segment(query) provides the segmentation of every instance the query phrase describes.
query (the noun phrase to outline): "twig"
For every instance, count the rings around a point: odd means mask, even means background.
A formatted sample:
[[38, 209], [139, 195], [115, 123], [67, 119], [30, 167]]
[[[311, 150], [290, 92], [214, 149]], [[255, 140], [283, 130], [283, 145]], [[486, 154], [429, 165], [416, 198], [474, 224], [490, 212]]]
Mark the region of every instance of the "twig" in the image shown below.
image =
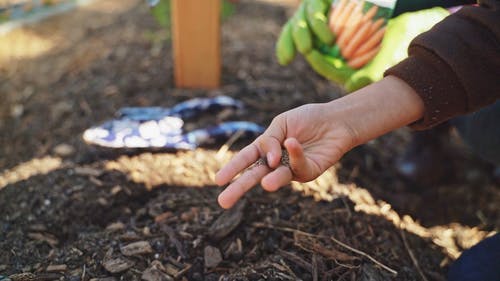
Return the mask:
[[[295, 245], [299, 247], [305, 251], [312, 253], [318, 253], [332, 260], [350, 261], [357, 260], [358, 258], [347, 254], [338, 250], [334, 249], [329, 249], [319, 244], [318, 241], [310, 241], [307, 239], [301, 239], [295, 238]], [[294, 232], [294, 236], [299, 237], [300, 234]]]
[[[280, 273], [284, 275], [288, 278], [286, 279], [295, 280], [299, 279], [297, 277], [289, 267], [282, 263], [281, 264], [275, 263], [273, 263], [269, 264], [280, 271], [283, 271]], [[291, 275], [286, 275], [282, 272], [286, 272]], [[279, 274], [280, 272], [276, 273]], [[281, 262], [283, 262], [282, 259]]]
[[342, 281], [346, 279], [345, 278], [349, 273], [350, 275], [351, 271], [347, 271], [345, 272], [339, 276], [338, 281]]
[[312, 272], [313, 281], [318, 281], [318, 269], [317, 254], [315, 253], [313, 253], [312, 258]]
[[86, 270], [86, 264], [84, 264], [83, 267], [81, 278], [81, 280], [85, 280]]
[[364, 252], [351, 247], [345, 244], [331, 236], [330, 237], [308, 233], [306, 232], [291, 228], [274, 226], [262, 223], [253, 223], [252, 226], [259, 228], [267, 228], [279, 230], [289, 232], [295, 233], [307, 236], [319, 238], [329, 238], [335, 242], [339, 245], [356, 253], [362, 256], [367, 258], [373, 262], [389, 272], [394, 275], [398, 275], [397, 271], [383, 264]]
[[286, 263], [283, 259], [280, 259], [280, 263], [287, 271], [288, 272], [296, 279], [293, 280], [297, 280], [298, 278], [293, 271]]
[[292, 253], [279, 249], [277, 249], [277, 252], [286, 259], [292, 262], [296, 265], [308, 271], [310, 271], [313, 269], [312, 268], [311, 264], [304, 260], [300, 257], [295, 255]]
[[414, 255], [413, 251], [412, 251], [406, 238], [406, 236], [403, 230], [400, 230], [401, 234], [404, 245], [413, 263], [419, 274], [424, 281], [428, 281], [428, 280], [422, 271], [419, 265], [418, 261]]
[[376, 264], [380, 266], [386, 270], [394, 275], [397, 275], [397, 271], [385, 265], [378, 261], [377, 260], [366, 253], [360, 250], [353, 248], [346, 244], [336, 239], [332, 236], [331, 235], [331, 240], [335, 242], [341, 246], [354, 252], [358, 254], [367, 258]]
[[253, 227], [260, 228], [265, 228], [279, 230], [283, 231], [288, 232], [294, 233], [306, 236], [318, 238], [324, 238], [328, 239], [330, 237], [318, 235], [310, 233], [305, 232], [300, 230], [287, 227], [283, 227], [266, 224], [264, 223], [256, 222], [252, 224]]
[[175, 232], [172, 228], [167, 225], [163, 225], [162, 228], [163, 232], [165, 232], [169, 237], [170, 242], [175, 246], [178, 253], [183, 259], [186, 259], [188, 257], [181, 242], [177, 239]]
[[341, 263], [339, 261], [335, 260], [334, 262], [338, 265], [342, 267], [344, 267], [350, 269], [355, 269], [360, 267], [358, 266], [354, 266]]
[[345, 196], [342, 196], [341, 199], [344, 205], [346, 210], [347, 210], [348, 214], [348, 215], [347, 219], [350, 220], [352, 216], [352, 213], [348, 204], [346, 201], [346, 200]]
[[224, 145], [221, 146], [221, 147], [216, 154], [216, 158], [218, 159], [222, 159], [229, 149], [244, 133], [244, 131], [243, 130], [239, 130], [231, 136]]

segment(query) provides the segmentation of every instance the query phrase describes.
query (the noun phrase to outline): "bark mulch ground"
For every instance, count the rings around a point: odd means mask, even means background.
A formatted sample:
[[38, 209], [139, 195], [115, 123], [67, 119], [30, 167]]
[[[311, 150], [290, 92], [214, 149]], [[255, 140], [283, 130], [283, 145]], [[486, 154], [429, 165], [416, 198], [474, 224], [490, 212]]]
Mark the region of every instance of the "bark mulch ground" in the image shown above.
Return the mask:
[[233, 209], [224, 211], [217, 206], [216, 198], [221, 189], [213, 185], [213, 175], [235, 152], [250, 140], [240, 139], [228, 151], [223, 143], [190, 151], [107, 150], [89, 146], [82, 142], [81, 134], [87, 128], [109, 118], [122, 106], [171, 106], [187, 98], [226, 95], [242, 100], [246, 105], [246, 111], [224, 113], [189, 121], [187, 126], [193, 128], [224, 120], [247, 120], [267, 125], [277, 113], [307, 103], [328, 101], [343, 94], [339, 88], [315, 74], [300, 57], [290, 67], [279, 67], [274, 57], [274, 43], [282, 25], [293, 10], [289, 3], [274, 1], [240, 1], [233, 16], [223, 22], [223, 87], [212, 91], [177, 89], [173, 86], [171, 49], [168, 32], [157, 26], [143, 1], [135, 0], [116, 1], [107, 0], [95, 2], [80, 9], [13, 32], [0, 39], [0, 275], [0, 280], [324, 280], [445, 280], [447, 267], [461, 252], [500, 227], [500, 190], [491, 177], [491, 168], [473, 156], [455, 140], [456, 160], [441, 165], [454, 165], [456, 176], [438, 186], [415, 189], [396, 176], [393, 164], [408, 142], [409, 130], [403, 129], [355, 149], [316, 181], [304, 184], [297, 183], [271, 194], [255, 188]]

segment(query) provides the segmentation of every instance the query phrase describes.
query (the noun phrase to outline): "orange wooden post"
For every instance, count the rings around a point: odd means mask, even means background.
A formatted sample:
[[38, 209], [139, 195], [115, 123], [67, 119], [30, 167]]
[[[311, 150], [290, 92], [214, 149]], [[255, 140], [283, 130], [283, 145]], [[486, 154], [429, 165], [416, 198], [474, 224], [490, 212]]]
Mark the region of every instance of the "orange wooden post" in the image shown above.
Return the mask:
[[220, 30], [220, 4], [221, 0], [172, 0], [173, 39], [174, 67], [175, 82], [177, 87], [196, 88], [215, 88], [219, 86], [220, 82], [221, 65]]

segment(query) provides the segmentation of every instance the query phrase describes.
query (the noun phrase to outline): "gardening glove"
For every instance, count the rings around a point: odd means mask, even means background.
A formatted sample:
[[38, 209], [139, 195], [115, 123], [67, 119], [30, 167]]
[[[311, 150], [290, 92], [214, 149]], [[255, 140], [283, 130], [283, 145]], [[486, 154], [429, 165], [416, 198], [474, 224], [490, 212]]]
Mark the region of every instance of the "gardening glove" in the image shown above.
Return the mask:
[[[295, 53], [295, 47], [303, 54], [310, 65], [317, 73], [330, 80], [344, 86], [349, 93], [382, 78], [385, 70], [405, 58], [409, 44], [415, 36], [427, 30], [448, 15], [447, 11], [441, 8], [434, 8], [417, 12], [406, 13], [390, 20], [386, 26], [382, 28], [383, 20], [374, 21], [372, 25], [378, 25], [379, 30], [370, 38], [372, 42], [380, 45], [376, 48], [372, 47], [361, 56], [346, 60], [344, 57], [353, 57], [353, 48], [344, 48], [348, 53], [341, 52], [339, 45], [345, 46], [349, 45], [348, 39], [354, 39], [357, 34], [361, 33], [361, 28], [349, 36], [340, 36], [334, 45], [325, 42], [311, 32], [306, 21], [299, 21], [303, 24], [297, 24], [297, 18], [304, 17], [308, 2], [304, 1], [290, 21], [285, 25], [277, 43], [276, 53], [280, 64], [285, 65], [293, 60]], [[332, 16], [336, 17], [334, 12], [329, 16], [332, 23]]]
[[328, 27], [327, 14], [330, 7], [331, 0], [303, 0], [299, 7], [295, 13], [284, 26], [282, 30], [276, 45], [276, 54], [278, 61], [281, 65], [288, 65], [294, 58], [297, 50], [304, 55], [308, 54], [313, 48], [313, 39], [316, 38], [323, 44], [328, 46], [332, 44], [334, 40], [334, 36]]
[[[428, 30], [435, 24], [445, 18], [449, 13], [448, 11], [439, 7], [413, 12], [405, 13], [389, 20], [386, 26], [378, 30], [382, 33], [383, 38], [379, 38], [375, 35], [370, 39], [382, 40], [379, 46], [359, 57], [362, 63], [367, 60], [369, 62], [357, 69], [359, 60], [355, 58], [347, 60], [343, 57], [349, 57], [353, 55], [348, 53], [343, 53], [339, 45], [347, 45], [342, 40], [341, 36], [334, 46], [330, 47], [325, 45], [319, 46], [317, 52], [310, 52], [306, 57], [306, 59], [314, 70], [319, 74], [332, 81], [342, 84], [347, 92], [351, 92], [368, 85], [383, 78], [383, 74], [387, 69], [401, 61], [407, 57], [407, 50], [410, 43], [416, 36]], [[354, 35], [351, 40], [355, 40]]]
[[407, 50], [412, 40], [418, 35], [428, 30], [437, 23], [449, 15], [448, 11], [440, 7], [433, 8], [414, 12], [404, 13], [388, 21], [386, 28], [385, 34], [382, 40], [379, 51], [371, 61], [359, 70], [354, 72], [347, 80], [344, 85], [346, 91], [351, 92], [366, 86], [371, 83], [379, 80], [383, 78], [383, 73], [389, 68], [398, 63], [407, 57]]
[[[276, 55], [280, 64], [285, 65], [289, 64], [294, 58], [297, 50], [303, 54], [315, 71], [330, 80], [342, 84], [356, 71], [344, 63], [340, 56], [340, 44], [333, 45], [335, 38], [335, 34], [340, 34], [337, 29], [340, 25], [345, 25], [355, 17], [360, 24], [362, 19], [371, 26], [371, 18], [378, 12], [378, 16], [386, 18], [390, 16], [383, 11], [392, 11], [389, 9], [371, 9], [369, 15], [365, 17], [361, 9], [365, 3], [357, 5], [355, 1], [343, 0], [337, 5], [331, 14], [330, 11], [332, 0], [303, 0], [293, 16], [284, 26], [276, 45]], [[355, 28], [346, 28], [344, 33], [337, 38], [337, 41], [347, 43], [347, 39], [354, 35]], [[381, 19], [377, 21], [378, 29], [385, 21]], [[328, 21], [327, 16], [330, 12], [330, 20]], [[374, 43], [380, 43], [380, 40]], [[382, 38], [379, 33], [379, 38]]]

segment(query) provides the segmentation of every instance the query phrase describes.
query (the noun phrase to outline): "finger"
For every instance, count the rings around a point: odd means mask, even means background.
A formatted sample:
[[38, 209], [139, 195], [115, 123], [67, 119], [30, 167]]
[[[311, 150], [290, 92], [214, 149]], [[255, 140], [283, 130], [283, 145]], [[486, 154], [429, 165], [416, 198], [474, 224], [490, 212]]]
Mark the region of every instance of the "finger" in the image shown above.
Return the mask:
[[312, 48], [312, 38], [307, 22], [305, 15], [305, 2], [302, 2], [297, 11], [295, 15], [295, 19], [293, 21], [292, 32], [292, 36], [296, 47], [299, 52], [303, 54], [306, 54], [310, 52]]
[[285, 139], [286, 132], [286, 118], [284, 114], [280, 114], [273, 119], [270, 125], [262, 135], [256, 141], [259, 146], [259, 151], [261, 156], [266, 156], [267, 163], [269, 167], [274, 168], [278, 167], [281, 159], [282, 143]]
[[293, 176], [291, 171], [288, 167], [284, 166], [281, 166], [276, 169], [270, 173], [263, 177], [262, 181], [261, 182], [262, 187], [267, 191], [272, 192], [277, 191], [279, 188], [288, 184], [291, 182]]
[[293, 41], [292, 34], [292, 20], [290, 20], [283, 28], [279, 36], [278, 40], [276, 44], [276, 56], [280, 64], [284, 66], [292, 62], [295, 57], [296, 53], [295, 45]]
[[259, 141], [259, 146], [262, 151], [260, 152], [267, 156], [266, 157], [267, 163], [270, 168], [275, 168], [279, 166], [281, 157], [281, 150], [282, 150], [280, 141], [275, 137], [271, 136], [267, 136], [263, 135], [258, 141]]
[[325, 56], [318, 51], [313, 49], [306, 55], [306, 59], [309, 63], [312, 68], [319, 74], [328, 79], [337, 83], [343, 84], [354, 72], [350, 67], [345, 66], [345, 63], [341, 60], [333, 60], [325, 58]]
[[220, 186], [224, 185], [231, 181], [236, 175], [254, 163], [260, 156], [259, 151], [254, 142], [244, 148], [239, 152], [225, 165], [216, 173], [215, 178], [215, 183]]
[[304, 175], [307, 170], [307, 161], [305, 157], [303, 149], [300, 143], [294, 138], [289, 138], [283, 143], [288, 152], [289, 158], [290, 168], [293, 174], [299, 177], [302, 175]]
[[332, 33], [328, 25], [328, 20], [325, 14], [327, 9], [329, 5], [325, 4], [322, 0], [310, 0], [307, 4], [306, 9], [307, 19], [312, 30], [320, 41], [330, 46], [334, 38]]
[[219, 205], [223, 208], [227, 209], [232, 207], [244, 194], [254, 186], [268, 173], [269, 173], [270, 169], [264, 165], [260, 165], [245, 172], [237, 179], [226, 188], [223, 192], [219, 194], [218, 199]]
[[[285, 133], [283, 128], [284, 124], [282, 113], [274, 118], [270, 125], [263, 134], [252, 143], [244, 148], [238, 153], [215, 175], [215, 183], [221, 186], [229, 182], [239, 173], [250, 166], [262, 156], [266, 154], [261, 147], [260, 149], [260, 140], [264, 138], [274, 138], [279, 143], [284, 140]], [[281, 154], [281, 147], [278, 152], [272, 152], [270, 159], [272, 164], [279, 161]], [[270, 144], [270, 151], [275, 151], [275, 145]]]

